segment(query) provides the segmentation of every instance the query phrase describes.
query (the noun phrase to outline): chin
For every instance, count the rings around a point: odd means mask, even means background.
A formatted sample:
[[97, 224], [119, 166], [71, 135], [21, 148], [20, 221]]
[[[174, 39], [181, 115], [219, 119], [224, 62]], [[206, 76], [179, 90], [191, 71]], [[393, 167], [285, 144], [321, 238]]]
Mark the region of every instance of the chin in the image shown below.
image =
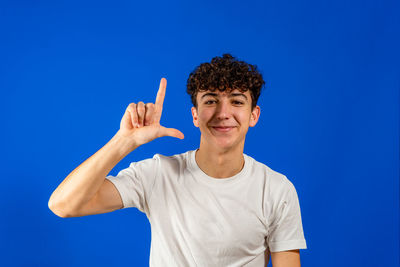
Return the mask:
[[214, 145], [216, 149], [217, 148], [226, 150], [231, 148], [238, 144], [236, 144], [230, 140], [215, 140], [213, 145]]

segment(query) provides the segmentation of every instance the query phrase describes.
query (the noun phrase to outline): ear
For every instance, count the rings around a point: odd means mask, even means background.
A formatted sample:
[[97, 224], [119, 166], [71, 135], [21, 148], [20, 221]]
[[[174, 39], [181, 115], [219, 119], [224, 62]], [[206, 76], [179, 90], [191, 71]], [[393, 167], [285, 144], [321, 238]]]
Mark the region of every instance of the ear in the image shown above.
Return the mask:
[[257, 105], [258, 106], [254, 107], [253, 111], [251, 113], [250, 121], [249, 125], [250, 127], [254, 127], [257, 124], [260, 114], [261, 111], [259, 106]]
[[193, 120], [193, 124], [197, 127], [199, 127], [198, 118], [197, 109], [194, 107], [191, 108], [191, 109]]

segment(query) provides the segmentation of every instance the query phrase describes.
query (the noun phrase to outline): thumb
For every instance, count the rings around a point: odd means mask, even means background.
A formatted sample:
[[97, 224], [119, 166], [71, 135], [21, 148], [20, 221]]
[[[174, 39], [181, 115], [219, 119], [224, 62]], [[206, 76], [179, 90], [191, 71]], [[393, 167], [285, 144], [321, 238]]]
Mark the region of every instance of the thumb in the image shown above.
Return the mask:
[[178, 130], [173, 128], [168, 128], [161, 126], [161, 135], [164, 136], [168, 136], [175, 137], [180, 139], [184, 139], [184, 134]]

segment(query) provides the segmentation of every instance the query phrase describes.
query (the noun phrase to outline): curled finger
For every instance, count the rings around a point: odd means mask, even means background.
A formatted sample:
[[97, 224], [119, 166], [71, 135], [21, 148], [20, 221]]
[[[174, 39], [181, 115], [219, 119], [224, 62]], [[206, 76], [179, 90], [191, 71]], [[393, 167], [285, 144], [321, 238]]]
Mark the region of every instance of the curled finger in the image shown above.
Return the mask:
[[128, 106], [127, 111], [130, 113], [131, 121], [133, 128], [137, 128], [138, 126], [138, 121], [137, 108], [137, 104], [133, 103], [132, 103]]
[[145, 114], [145, 106], [143, 102], [141, 100], [137, 105], [138, 122], [139, 126], [139, 127], [143, 127], [143, 125]]
[[155, 107], [153, 103], [147, 103], [145, 106], [146, 111], [145, 112], [144, 125], [147, 126], [152, 124], [153, 120], [153, 116]]

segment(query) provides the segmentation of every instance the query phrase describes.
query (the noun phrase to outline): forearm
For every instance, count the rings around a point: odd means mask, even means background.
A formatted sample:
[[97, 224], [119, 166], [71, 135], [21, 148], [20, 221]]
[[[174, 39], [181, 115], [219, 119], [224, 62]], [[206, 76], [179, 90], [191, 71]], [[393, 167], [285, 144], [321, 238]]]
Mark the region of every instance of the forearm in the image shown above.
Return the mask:
[[93, 155], [72, 171], [56, 189], [51, 196], [49, 202], [49, 206], [52, 211], [57, 214], [67, 214], [77, 210], [93, 198], [103, 183], [107, 175], [115, 166], [115, 165], [127, 155], [138, 147], [133, 141], [121, 135], [117, 132], [109, 142]]

